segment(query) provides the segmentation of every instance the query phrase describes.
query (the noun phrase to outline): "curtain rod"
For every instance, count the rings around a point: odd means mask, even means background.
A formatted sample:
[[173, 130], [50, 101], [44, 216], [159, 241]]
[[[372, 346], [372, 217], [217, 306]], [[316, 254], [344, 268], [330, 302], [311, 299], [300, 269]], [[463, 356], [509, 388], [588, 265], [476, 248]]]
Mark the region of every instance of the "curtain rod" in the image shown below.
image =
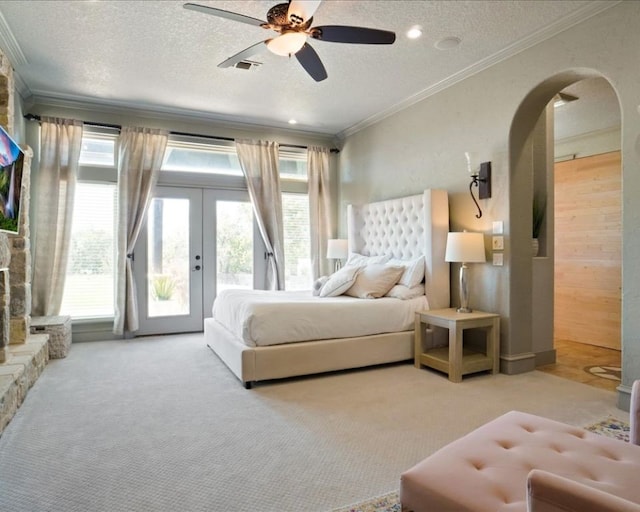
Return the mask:
[[[169, 134], [173, 135], [203, 138], [212, 140], [235, 141], [235, 139], [230, 137], [217, 136], [198, 134], [188, 133], [184, 132], [170, 131]], [[121, 125], [113, 124], [82, 121], [83, 124], [90, 126], [120, 130], [122, 127]], [[29, 121], [41, 121], [41, 116], [29, 113], [22, 116]], [[308, 146], [291, 144], [280, 144], [278, 146], [301, 149], [308, 149]], [[330, 153], [340, 153], [339, 149], [335, 148], [331, 148]]]

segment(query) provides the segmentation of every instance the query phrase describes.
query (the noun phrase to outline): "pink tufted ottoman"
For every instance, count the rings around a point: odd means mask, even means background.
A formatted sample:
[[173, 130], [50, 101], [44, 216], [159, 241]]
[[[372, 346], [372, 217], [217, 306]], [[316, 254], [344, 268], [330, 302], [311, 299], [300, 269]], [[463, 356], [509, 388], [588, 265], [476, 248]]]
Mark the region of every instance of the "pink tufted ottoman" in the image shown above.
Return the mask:
[[[590, 487], [621, 498], [628, 507], [614, 510], [640, 510], [640, 456], [640, 446], [605, 437], [555, 421], [529, 414], [512, 411], [482, 426], [439, 450], [401, 475], [400, 497], [403, 511], [422, 512], [527, 512], [527, 478], [534, 468]], [[573, 510], [573, 508], [547, 508], [543, 510]], [[578, 510], [606, 510], [601, 507]]]

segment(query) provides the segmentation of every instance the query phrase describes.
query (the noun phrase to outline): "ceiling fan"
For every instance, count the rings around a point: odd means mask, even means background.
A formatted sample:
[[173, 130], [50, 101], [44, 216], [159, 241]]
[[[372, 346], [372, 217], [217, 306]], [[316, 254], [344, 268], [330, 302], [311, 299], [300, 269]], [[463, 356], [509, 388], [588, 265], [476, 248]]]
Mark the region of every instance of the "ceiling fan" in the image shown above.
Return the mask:
[[230, 67], [262, 51], [265, 45], [269, 50], [278, 55], [289, 56], [293, 55], [312, 78], [318, 82], [327, 78], [327, 73], [317, 53], [307, 42], [308, 37], [322, 41], [342, 43], [371, 44], [393, 44], [396, 36], [394, 32], [362, 27], [331, 25], [312, 27], [313, 16], [322, 0], [290, 0], [290, 2], [275, 5], [267, 13], [267, 21], [207, 6], [191, 3], [184, 4], [184, 8], [260, 27], [277, 32], [277, 36], [255, 44], [230, 57], [218, 65], [218, 67]]

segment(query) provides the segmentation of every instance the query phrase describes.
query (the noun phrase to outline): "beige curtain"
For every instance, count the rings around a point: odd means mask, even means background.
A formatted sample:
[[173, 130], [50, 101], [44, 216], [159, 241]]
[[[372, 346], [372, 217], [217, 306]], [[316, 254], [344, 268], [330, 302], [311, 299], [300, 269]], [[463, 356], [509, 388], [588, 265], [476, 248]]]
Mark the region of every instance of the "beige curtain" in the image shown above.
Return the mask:
[[283, 290], [285, 281], [284, 268], [284, 242], [282, 208], [282, 200], [279, 173], [279, 146], [276, 142], [241, 140], [235, 142], [240, 163], [246, 179], [250, 197], [261, 235], [266, 246], [268, 262], [266, 288], [273, 290]]
[[309, 147], [307, 157], [308, 188], [309, 194], [310, 234], [310, 242], [312, 273], [313, 280], [330, 273], [330, 266], [326, 257], [327, 243], [332, 234], [331, 217], [331, 205], [329, 171], [329, 149], [322, 147]]
[[118, 172], [117, 221], [116, 252], [116, 277], [114, 334], [130, 333], [139, 329], [136, 288], [132, 271], [133, 250], [145, 217], [158, 177], [168, 139], [168, 132], [146, 128], [123, 127], [117, 142]]
[[76, 186], [83, 129], [83, 124], [79, 121], [54, 118], [41, 118], [40, 162], [35, 201], [35, 227], [34, 231], [36, 244], [33, 267], [32, 288], [32, 315], [37, 316], [59, 315], [64, 289], [72, 225], [73, 207]]

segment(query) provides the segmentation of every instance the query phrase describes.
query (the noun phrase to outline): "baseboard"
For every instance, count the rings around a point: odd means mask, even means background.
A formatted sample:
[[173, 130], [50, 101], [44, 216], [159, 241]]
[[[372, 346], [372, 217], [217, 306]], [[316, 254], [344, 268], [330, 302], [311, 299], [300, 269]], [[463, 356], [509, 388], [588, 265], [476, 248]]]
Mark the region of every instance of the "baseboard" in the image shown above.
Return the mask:
[[621, 385], [617, 387], [618, 394], [617, 401], [617, 407], [620, 409], [628, 412], [630, 410], [631, 390], [631, 386], [626, 386], [621, 384]]
[[113, 332], [113, 319], [105, 320], [87, 322], [82, 322], [75, 321], [72, 325], [72, 343], [81, 342], [102, 341], [122, 339], [123, 335], [115, 335]]
[[521, 353], [523, 354], [509, 355], [501, 355], [500, 360], [500, 372], [510, 375], [524, 373], [535, 370], [536, 364], [536, 355], [533, 353]]
[[556, 350], [552, 349], [535, 353], [535, 363], [536, 367], [556, 363]]

